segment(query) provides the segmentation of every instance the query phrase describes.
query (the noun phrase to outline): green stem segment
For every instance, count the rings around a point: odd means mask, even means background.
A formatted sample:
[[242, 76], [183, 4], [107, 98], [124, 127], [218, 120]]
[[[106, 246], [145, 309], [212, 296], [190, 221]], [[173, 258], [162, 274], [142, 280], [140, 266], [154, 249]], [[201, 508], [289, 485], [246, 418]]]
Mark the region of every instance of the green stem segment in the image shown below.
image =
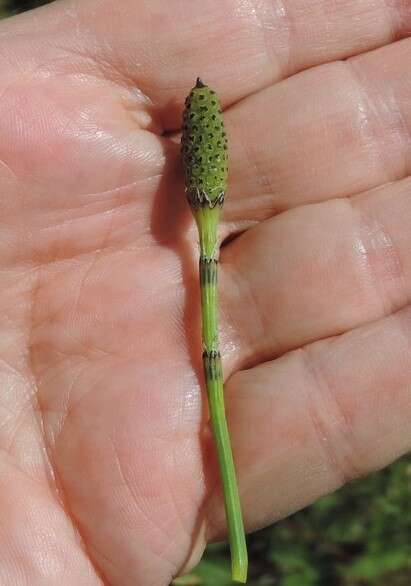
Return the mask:
[[218, 339], [218, 324], [217, 269], [218, 265], [217, 250], [217, 236], [216, 231], [219, 206], [211, 209], [207, 206], [195, 212], [200, 235], [200, 276], [202, 311], [203, 362], [211, 421], [218, 457], [222, 482], [232, 561], [232, 579], [245, 584], [247, 577], [248, 562], [245, 535], [235, 469], [225, 411], [223, 384], [223, 377]]
[[232, 576], [235, 581], [245, 583], [247, 578], [248, 559], [242, 515], [229, 433], [225, 413], [222, 369], [218, 337], [218, 308], [217, 285], [218, 247], [217, 232], [220, 212], [223, 205], [227, 182], [228, 165], [227, 150], [227, 140], [218, 99], [214, 91], [198, 80], [185, 102], [186, 106], [183, 117], [182, 154], [187, 199], [197, 224], [200, 241], [200, 273], [202, 324], [203, 359], [211, 422], [217, 450], [222, 482], [232, 561]]

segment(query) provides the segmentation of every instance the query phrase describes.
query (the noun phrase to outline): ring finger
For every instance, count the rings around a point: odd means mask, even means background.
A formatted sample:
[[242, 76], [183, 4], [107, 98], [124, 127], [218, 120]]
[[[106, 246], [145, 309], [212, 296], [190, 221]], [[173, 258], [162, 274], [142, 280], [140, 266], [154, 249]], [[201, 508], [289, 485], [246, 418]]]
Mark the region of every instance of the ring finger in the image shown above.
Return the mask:
[[230, 357], [229, 347], [234, 348], [228, 371], [270, 359], [315, 340], [335, 335], [390, 314], [409, 302], [411, 291], [411, 237], [410, 224], [411, 202], [410, 198], [411, 178], [350, 199], [340, 199], [297, 208], [266, 221], [249, 230], [221, 250], [221, 280], [223, 321], [230, 338], [226, 342], [225, 356]]

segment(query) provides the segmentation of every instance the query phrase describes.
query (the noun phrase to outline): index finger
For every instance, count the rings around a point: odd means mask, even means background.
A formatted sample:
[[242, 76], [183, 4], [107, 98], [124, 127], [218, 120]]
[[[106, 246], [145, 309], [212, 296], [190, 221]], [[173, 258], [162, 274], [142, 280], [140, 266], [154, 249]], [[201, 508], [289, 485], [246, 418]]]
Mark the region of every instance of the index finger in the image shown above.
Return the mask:
[[[167, 2], [160, 0], [141, 1], [125, 0], [120, 3], [109, 0], [73, 0], [49, 6], [42, 13], [43, 29], [52, 34], [55, 29], [60, 47], [78, 55], [105, 75], [131, 87], [136, 86], [157, 106], [162, 107], [161, 120], [166, 131], [179, 127], [182, 101], [198, 75], [217, 90], [226, 106], [300, 70], [322, 63], [347, 57], [385, 44], [407, 34], [411, 24], [411, 6], [401, 0], [378, 2], [371, 0], [334, 1], [314, 0], [308, 3], [304, 0], [215, 0]], [[33, 27], [31, 17], [26, 20], [25, 27]]]

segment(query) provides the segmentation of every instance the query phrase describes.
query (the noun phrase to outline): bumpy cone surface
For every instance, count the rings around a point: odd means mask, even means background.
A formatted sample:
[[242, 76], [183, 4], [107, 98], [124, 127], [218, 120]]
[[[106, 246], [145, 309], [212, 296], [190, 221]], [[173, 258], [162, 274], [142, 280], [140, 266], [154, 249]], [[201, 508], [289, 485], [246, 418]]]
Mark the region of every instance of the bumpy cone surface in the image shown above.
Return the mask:
[[191, 91], [185, 102], [186, 107], [183, 115], [182, 158], [185, 175], [185, 183], [190, 204], [195, 207], [206, 205], [212, 207], [218, 203], [222, 203], [227, 184], [228, 165], [227, 148], [227, 141], [222, 118], [219, 100], [214, 91], [197, 79], [196, 85]]

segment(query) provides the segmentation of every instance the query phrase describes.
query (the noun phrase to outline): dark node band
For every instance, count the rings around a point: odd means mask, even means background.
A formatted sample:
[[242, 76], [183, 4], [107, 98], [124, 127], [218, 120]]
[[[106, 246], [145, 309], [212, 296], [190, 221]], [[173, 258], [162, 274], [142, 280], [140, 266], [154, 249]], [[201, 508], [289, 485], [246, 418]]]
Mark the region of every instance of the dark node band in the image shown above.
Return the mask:
[[202, 207], [208, 207], [212, 209], [218, 205], [218, 206], [222, 207], [223, 203], [224, 203], [225, 193], [223, 190], [215, 199], [211, 200], [207, 193], [203, 190], [196, 187], [191, 187], [186, 189], [186, 194], [187, 200], [189, 204], [192, 209], [198, 209]]
[[199, 265], [200, 281], [201, 286], [208, 285], [216, 285], [217, 281], [217, 267], [218, 263], [217, 259], [213, 258], [209, 258], [201, 256], [199, 261]]
[[209, 351], [205, 350], [203, 353], [203, 360], [205, 376], [207, 380], [215, 380], [222, 379], [221, 355], [219, 351], [213, 350]]

